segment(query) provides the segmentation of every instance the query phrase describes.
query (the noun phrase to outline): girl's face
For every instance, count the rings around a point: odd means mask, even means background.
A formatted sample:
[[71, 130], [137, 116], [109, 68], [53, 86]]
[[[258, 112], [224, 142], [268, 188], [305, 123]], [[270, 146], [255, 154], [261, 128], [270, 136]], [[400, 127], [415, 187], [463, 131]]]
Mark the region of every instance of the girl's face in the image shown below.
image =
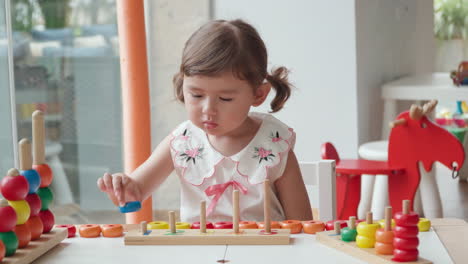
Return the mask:
[[238, 79], [230, 71], [213, 77], [199, 75], [193, 76], [184, 76], [183, 88], [183, 92], [185, 103], [185, 107], [193, 124], [202, 129], [208, 134], [216, 136], [228, 135], [237, 129], [241, 129], [247, 117], [251, 106], [258, 106], [265, 99], [266, 95], [259, 98], [259, 88], [255, 93], [253, 87], [246, 81]]

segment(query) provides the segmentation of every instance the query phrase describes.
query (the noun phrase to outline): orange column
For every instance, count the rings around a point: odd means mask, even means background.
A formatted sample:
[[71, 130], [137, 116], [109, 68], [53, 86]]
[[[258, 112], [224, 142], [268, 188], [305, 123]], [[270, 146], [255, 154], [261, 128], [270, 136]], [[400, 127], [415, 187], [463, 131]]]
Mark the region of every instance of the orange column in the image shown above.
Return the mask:
[[[144, 14], [144, 0], [117, 0], [118, 20], [118, 27], [120, 51], [120, 58], [122, 89], [123, 123], [123, 135], [124, 171], [128, 174], [132, 172], [146, 160], [151, 153], [150, 103], [146, 44]], [[150, 197], [142, 203], [142, 209], [138, 212], [126, 214], [126, 220], [127, 224], [138, 223], [142, 221], [152, 221], [152, 198]]]

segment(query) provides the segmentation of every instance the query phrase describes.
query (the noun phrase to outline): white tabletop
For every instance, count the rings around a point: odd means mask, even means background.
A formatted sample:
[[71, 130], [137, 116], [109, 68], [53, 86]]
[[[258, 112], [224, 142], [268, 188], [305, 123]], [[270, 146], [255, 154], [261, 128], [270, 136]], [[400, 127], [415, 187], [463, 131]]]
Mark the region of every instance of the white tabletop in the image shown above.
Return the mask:
[[454, 85], [450, 77], [449, 73], [434, 73], [430, 74], [422, 74], [407, 76], [385, 84], [382, 87], [382, 98], [385, 99], [408, 100], [429, 100], [433, 99], [446, 100], [468, 100], [468, 86], [460, 86], [458, 87]]
[[[69, 264], [98, 263], [111, 263], [115, 264], [122, 263], [128, 264], [147, 263], [192, 263], [215, 264], [226, 255], [224, 259], [229, 260], [229, 264], [244, 263], [265, 263], [274, 264], [285, 263], [289, 264], [298, 263], [311, 263], [315, 261], [319, 263], [344, 263], [349, 264], [365, 262], [326, 246], [316, 241], [315, 235], [300, 234], [291, 236], [291, 245], [249, 246], [222, 245], [214, 246], [125, 246], [122, 238], [82, 238], [78, 237], [66, 239], [60, 244], [33, 263], [40, 264], [46, 264], [65, 263]], [[436, 263], [452, 263], [445, 249], [439, 240], [435, 232], [425, 232], [419, 234], [420, 242], [420, 256]]]

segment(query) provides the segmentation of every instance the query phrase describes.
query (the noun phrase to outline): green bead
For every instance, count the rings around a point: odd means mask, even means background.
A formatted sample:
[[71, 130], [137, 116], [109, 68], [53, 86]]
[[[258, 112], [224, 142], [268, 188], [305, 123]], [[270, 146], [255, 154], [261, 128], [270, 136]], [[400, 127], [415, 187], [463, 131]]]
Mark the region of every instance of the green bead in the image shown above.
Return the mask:
[[346, 227], [341, 230], [341, 239], [346, 242], [348, 242], [355, 241], [356, 239], [357, 233], [356, 229], [351, 229], [348, 227]]
[[50, 209], [49, 208], [49, 206], [53, 200], [53, 194], [49, 187], [45, 187], [43, 188], [39, 188], [37, 192], [41, 200], [42, 205], [41, 208], [42, 211]]
[[5, 256], [7, 257], [15, 254], [17, 247], [18, 249], [18, 243], [19, 245], [18, 239], [16, 235], [13, 231], [8, 231], [10, 232], [0, 232], [0, 240], [2, 240], [5, 246], [6, 253]]

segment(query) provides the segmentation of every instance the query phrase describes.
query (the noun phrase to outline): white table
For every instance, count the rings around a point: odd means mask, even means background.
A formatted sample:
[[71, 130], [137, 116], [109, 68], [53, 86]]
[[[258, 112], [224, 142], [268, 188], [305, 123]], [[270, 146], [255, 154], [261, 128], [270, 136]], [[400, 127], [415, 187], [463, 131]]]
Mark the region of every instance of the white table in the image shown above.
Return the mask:
[[[316, 241], [315, 235], [300, 234], [291, 236], [293, 242], [289, 245], [255, 246], [227, 246], [223, 245], [211, 246], [125, 246], [122, 238], [103, 238], [105, 237], [87, 239], [78, 237], [66, 239], [60, 244], [34, 262], [36, 264], [46, 264], [65, 263], [70, 264], [99, 263], [126, 264], [149, 263], [165, 263], [218, 264], [217, 260], [226, 259], [230, 264], [243, 263], [258, 263], [281, 264], [286, 263], [290, 264], [297, 263], [344, 263], [349, 264], [365, 262], [326, 246]], [[435, 232], [425, 232], [419, 234], [420, 242], [420, 256], [436, 263], [452, 263], [448, 254]]]

